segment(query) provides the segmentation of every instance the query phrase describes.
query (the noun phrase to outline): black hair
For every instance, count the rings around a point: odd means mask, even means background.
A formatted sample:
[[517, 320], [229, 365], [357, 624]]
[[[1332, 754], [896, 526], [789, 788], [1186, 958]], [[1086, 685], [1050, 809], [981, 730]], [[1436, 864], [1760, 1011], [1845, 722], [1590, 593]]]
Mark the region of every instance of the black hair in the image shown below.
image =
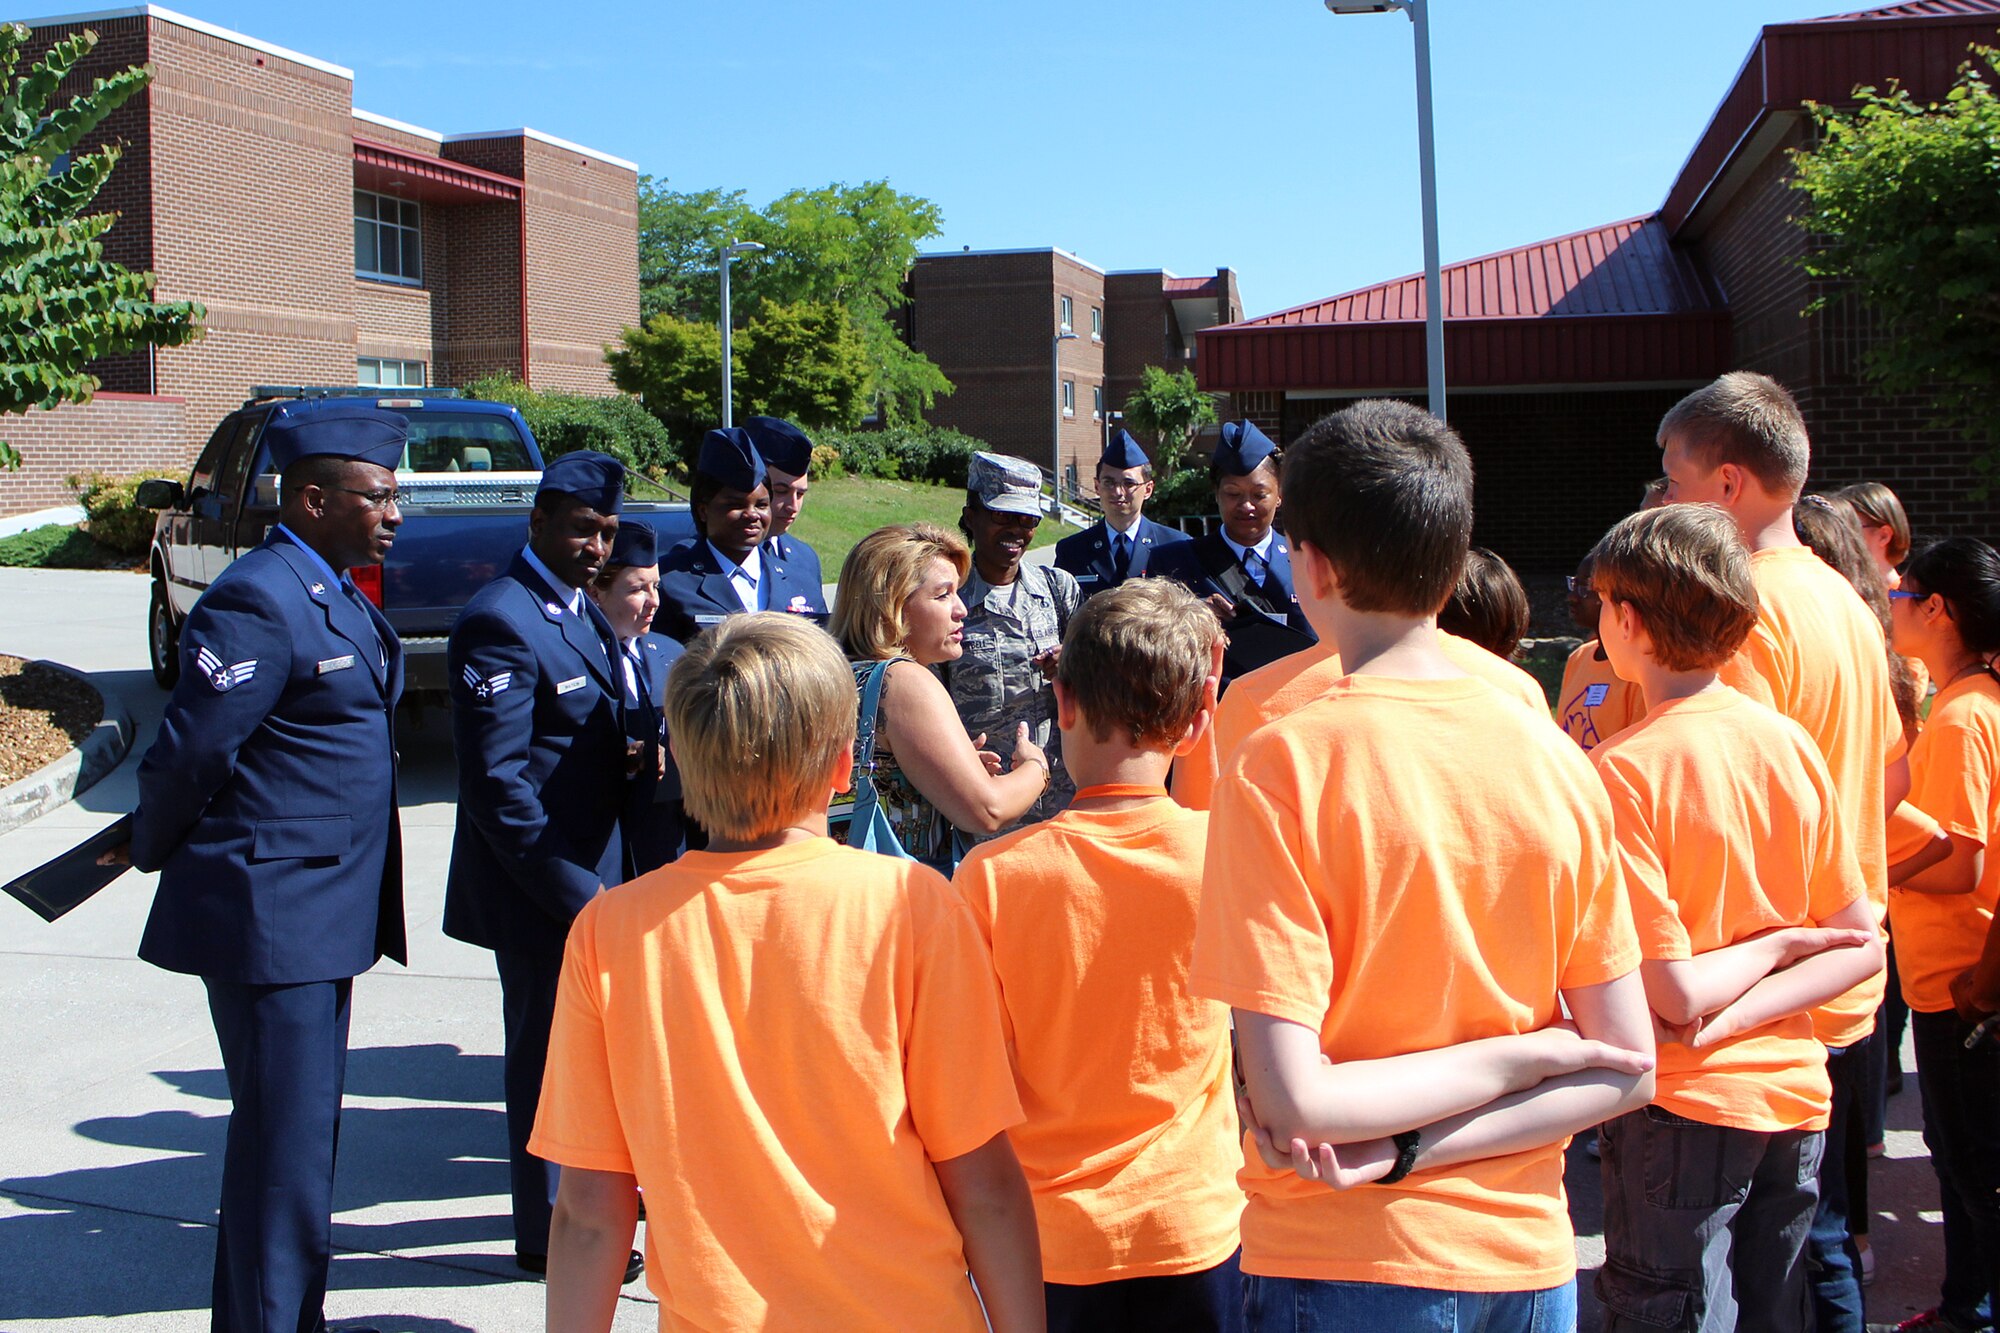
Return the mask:
[[1922, 595], [1941, 595], [1947, 603], [1959, 636], [1968, 650], [1987, 660], [2000, 652], [2000, 553], [1983, 541], [1967, 537], [1951, 537], [1936, 542], [1915, 553], [1904, 573], [1904, 587]]

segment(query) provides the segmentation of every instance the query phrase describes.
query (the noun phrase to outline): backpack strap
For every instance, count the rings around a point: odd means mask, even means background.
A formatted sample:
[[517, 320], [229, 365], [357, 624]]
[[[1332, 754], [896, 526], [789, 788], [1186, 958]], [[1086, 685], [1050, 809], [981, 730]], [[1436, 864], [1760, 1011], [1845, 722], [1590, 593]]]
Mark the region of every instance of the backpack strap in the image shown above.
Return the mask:
[[877, 718], [886, 672], [893, 660], [875, 662], [867, 673], [860, 692], [857, 721], [855, 777], [851, 821], [853, 827], [866, 829], [879, 800], [874, 783]]

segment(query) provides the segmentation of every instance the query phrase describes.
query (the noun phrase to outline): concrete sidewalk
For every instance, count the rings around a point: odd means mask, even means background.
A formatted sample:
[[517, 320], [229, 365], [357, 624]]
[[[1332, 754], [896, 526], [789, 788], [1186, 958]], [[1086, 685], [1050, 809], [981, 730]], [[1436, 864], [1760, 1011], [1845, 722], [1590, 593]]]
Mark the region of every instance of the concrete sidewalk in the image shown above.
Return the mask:
[[[200, 983], [136, 961], [154, 878], [132, 872], [54, 926], [7, 900], [0, 910], [0, 1068], [13, 1071], [0, 1106], [0, 1329], [205, 1330], [227, 1095]], [[361, 1319], [399, 1333], [541, 1328], [542, 1289], [513, 1270], [500, 1087], [500, 997], [489, 954], [445, 939], [439, 926], [456, 786], [445, 718], [434, 713], [400, 737], [410, 968], [385, 963], [356, 983], [328, 1313], [336, 1321]], [[0, 570], [0, 652], [70, 664], [125, 701], [138, 725], [132, 758], [78, 800], [0, 840], [0, 877], [38, 865], [133, 806], [135, 763], [149, 745], [165, 700], [145, 666], [146, 581], [141, 575]], [[1941, 1258], [1936, 1189], [1918, 1134], [1915, 1082], [1892, 1105], [1887, 1157], [1872, 1166], [1874, 1234], [1881, 1270], [1869, 1302], [1873, 1319], [1900, 1319], [1935, 1302]], [[1592, 1270], [1603, 1256], [1597, 1171], [1575, 1146], [1568, 1180], [1582, 1263]], [[620, 1305], [616, 1328], [627, 1333], [654, 1328], [657, 1314], [642, 1283]], [[1584, 1330], [1598, 1326], [1588, 1270], [1581, 1277]]]

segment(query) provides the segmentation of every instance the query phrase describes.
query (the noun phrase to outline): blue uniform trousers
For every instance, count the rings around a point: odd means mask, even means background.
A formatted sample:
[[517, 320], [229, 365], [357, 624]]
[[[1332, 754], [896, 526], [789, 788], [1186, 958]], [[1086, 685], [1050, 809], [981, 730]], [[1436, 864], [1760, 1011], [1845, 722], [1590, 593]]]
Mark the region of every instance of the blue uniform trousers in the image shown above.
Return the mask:
[[558, 1167], [531, 1154], [527, 1148], [541, 1094], [563, 955], [563, 940], [559, 937], [528, 948], [501, 947], [494, 951], [502, 991], [504, 1026], [504, 1081], [516, 1252], [546, 1256], [551, 1218], [558, 1182]]
[[321, 1326], [329, 1263], [333, 1181], [349, 1030], [351, 979], [280, 985], [259, 985], [204, 978], [232, 1101], [224, 1158], [211, 1324], [216, 1333], [315, 1333]]

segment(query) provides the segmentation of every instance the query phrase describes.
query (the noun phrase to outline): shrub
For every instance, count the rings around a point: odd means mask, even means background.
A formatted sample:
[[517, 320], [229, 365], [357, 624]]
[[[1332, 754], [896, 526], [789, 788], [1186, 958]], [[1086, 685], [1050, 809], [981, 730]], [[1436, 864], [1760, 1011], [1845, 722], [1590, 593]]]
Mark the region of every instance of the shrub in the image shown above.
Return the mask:
[[1198, 468], [1189, 468], [1160, 483], [1147, 507], [1148, 516], [1165, 523], [1183, 517], [1216, 514], [1217, 503], [1207, 470]]
[[828, 477], [844, 475], [846, 469], [841, 451], [830, 444], [816, 444], [811, 451], [809, 466], [814, 477]]
[[634, 398], [622, 394], [602, 396], [536, 391], [503, 374], [475, 381], [463, 389], [468, 397], [508, 403], [519, 410], [539, 443], [545, 462], [570, 452], [592, 449], [612, 455], [634, 470], [659, 480], [683, 469], [683, 458], [666, 428]]
[[824, 431], [815, 436], [818, 446], [836, 449], [841, 470], [856, 475], [929, 482], [963, 489], [972, 453], [987, 447], [982, 441], [954, 430], [923, 425], [898, 425], [879, 430], [842, 432]]
[[100, 545], [120, 555], [143, 556], [148, 551], [156, 524], [156, 513], [138, 506], [134, 500], [140, 481], [161, 477], [179, 477], [181, 473], [154, 470], [127, 477], [116, 477], [101, 473], [66, 479], [86, 513], [89, 536]]
[[103, 549], [78, 527], [59, 524], [50, 524], [0, 539], [0, 567], [98, 569], [107, 564]]

